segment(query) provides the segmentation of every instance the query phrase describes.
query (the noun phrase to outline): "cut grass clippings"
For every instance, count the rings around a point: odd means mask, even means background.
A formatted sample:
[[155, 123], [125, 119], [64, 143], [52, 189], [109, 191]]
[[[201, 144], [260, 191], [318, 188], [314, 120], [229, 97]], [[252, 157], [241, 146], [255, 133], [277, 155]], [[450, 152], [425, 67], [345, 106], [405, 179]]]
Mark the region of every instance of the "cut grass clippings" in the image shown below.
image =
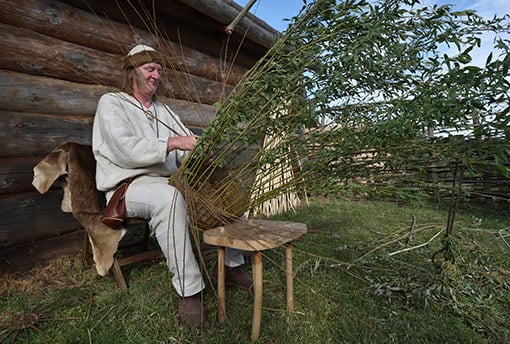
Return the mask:
[[[459, 209], [451, 239], [455, 246], [454, 262], [437, 253], [435, 265], [431, 260], [432, 255], [443, 247], [444, 233], [431, 240], [447, 223], [448, 206], [418, 202], [406, 204], [378, 201], [349, 201], [338, 199], [313, 199], [310, 205], [275, 218], [307, 223], [310, 232], [294, 243], [295, 310], [291, 315], [286, 312], [285, 296], [284, 251], [280, 249], [267, 252], [264, 261], [264, 296], [260, 343], [504, 343], [510, 341], [510, 250], [507, 245], [510, 223], [509, 213], [472, 208]], [[49, 343], [245, 343], [250, 341], [253, 295], [246, 291], [227, 289], [228, 322], [220, 327], [216, 322], [216, 300], [214, 291], [209, 285], [204, 296], [210, 322], [200, 330], [180, 325], [177, 312], [178, 298], [172, 288], [165, 263], [141, 264], [125, 270], [130, 288], [128, 296], [118, 289], [112, 276], [97, 277], [93, 268], [77, 256], [59, 259], [19, 276], [2, 276], [0, 280], [0, 342], [9, 343], [16, 337], [15, 342]], [[14, 319], [29, 319], [22, 315], [37, 314], [39, 319], [17, 333], [12, 328]]]

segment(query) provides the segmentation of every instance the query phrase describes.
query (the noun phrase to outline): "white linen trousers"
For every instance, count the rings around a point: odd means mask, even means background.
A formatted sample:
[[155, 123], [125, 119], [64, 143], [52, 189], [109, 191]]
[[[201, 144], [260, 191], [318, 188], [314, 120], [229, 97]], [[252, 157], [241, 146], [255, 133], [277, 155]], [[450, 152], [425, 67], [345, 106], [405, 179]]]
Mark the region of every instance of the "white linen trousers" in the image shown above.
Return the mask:
[[[172, 283], [177, 293], [182, 297], [191, 296], [201, 291], [205, 286], [199, 265], [193, 253], [190, 235], [186, 204], [182, 195], [176, 188], [168, 184], [168, 178], [157, 176], [139, 176], [129, 185], [126, 195], [126, 216], [143, 218], [148, 220], [149, 226], [157, 241], [165, 257], [172, 276]], [[225, 253], [225, 265], [231, 267], [238, 266], [244, 264], [243, 251], [226, 248]], [[108, 200], [114, 191], [107, 193]]]

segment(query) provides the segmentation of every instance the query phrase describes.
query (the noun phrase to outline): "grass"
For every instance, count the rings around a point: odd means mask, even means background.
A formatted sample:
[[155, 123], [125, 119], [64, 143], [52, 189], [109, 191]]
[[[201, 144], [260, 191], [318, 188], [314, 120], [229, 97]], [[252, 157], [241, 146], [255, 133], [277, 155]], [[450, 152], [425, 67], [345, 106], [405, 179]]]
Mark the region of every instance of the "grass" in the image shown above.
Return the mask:
[[[510, 222], [509, 212], [466, 207], [459, 210], [450, 242], [455, 261], [448, 261], [443, 254], [436, 254], [435, 265], [431, 260], [432, 254], [444, 246], [444, 232], [427, 245], [394, 255], [388, 254], [426, 243], [447, 224], [447, 206], [416, 201], [406, 204], [378, 201], [349, 201], [338, 199], [313, 199], [310, 205], [277, 218], [307, 223], [310, 232], [294, 244], [295, 296], [295, 312], [289, 315], [285, 308], [285, 276], [283, 270], [283, 251], [279, 249], [267, 253], [264, 262], [264, 299], [260, 343], [510, 343], [510, 249], [507, 245]], [[21, 330], [15, 342], [49, 343], [247, 343], [250, 337], [253, 299], [249, 292], [227, 289], [227, 309], [229, 321], [221, 327], [215, 323], [216, 301], [212, 288], [208, 287], [204, 297], [210, 321], [202, 330], [196, 330], [180, 325], [177, 314], [178, 298], [170, 286], [170, 277], [163, 262], [133, 267], [129, 272], [130, 295], [126, 296], [116, 286], [112, 276], [98, 278], [93, 268], [77, 256], [58, 260], [45, 267], [40, 267], [23, 276], [4, 276], [1, 281], [0, 321], [4, 326], [14, 315], [36, 313], [44, 316], [33, 328]], [[8, 335], [5, 342], [9, 342], [15, 337], [2, 327], [0, 339]], [[407, 235], [414, 217], [413, 236]]]

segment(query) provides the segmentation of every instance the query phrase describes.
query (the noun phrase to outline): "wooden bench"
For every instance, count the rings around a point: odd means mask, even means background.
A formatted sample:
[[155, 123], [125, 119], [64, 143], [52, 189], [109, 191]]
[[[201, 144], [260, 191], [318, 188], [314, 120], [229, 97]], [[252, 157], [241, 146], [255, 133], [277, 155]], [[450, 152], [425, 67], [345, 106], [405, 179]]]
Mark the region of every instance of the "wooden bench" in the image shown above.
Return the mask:
[[290, 313], [294, 308], [293, 291], [293, 278], [291, 242], [306, 233], [307, 229], [305, 224], [280, 221], [254, 220], [239, 220], [228, 225], [206, 230], [203, 236], [204, 243], [218, 246], [218, 286], [218, 319], [221, 324], [227, 320], [225, 294], [225, 247], [233, 248], [253, 252], [252, 263], [252, 273], [254, 285], [254, 303], [251, 339], [255, 341], [259, 338], [261, 322], [263, 282], [263, 251], [285, 245], [286, 278], [287, 292], [287, 308]]

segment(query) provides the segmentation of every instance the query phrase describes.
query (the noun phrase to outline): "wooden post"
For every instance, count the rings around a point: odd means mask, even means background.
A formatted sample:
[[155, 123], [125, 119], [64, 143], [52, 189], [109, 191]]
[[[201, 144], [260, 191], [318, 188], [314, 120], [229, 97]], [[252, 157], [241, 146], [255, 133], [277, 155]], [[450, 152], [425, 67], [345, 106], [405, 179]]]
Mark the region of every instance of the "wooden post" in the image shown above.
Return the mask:
[[226, 27], [225, 32], [230, 35], [232, 34], [236, 26], [239, 22], [248, 12], [256, 0], [250, 0], [249, 2], [230, 24]]
[[251, 340], [254, 341], [258, 340], [260, 332], [261, 323], [262, 303], [263, 279], [263, 271], [262, 254], [260, 251], [256, 251], [253, 256], [253, 264], [252, 271], [254, 286], [254, 303], [253, 316], [252, 329]]

